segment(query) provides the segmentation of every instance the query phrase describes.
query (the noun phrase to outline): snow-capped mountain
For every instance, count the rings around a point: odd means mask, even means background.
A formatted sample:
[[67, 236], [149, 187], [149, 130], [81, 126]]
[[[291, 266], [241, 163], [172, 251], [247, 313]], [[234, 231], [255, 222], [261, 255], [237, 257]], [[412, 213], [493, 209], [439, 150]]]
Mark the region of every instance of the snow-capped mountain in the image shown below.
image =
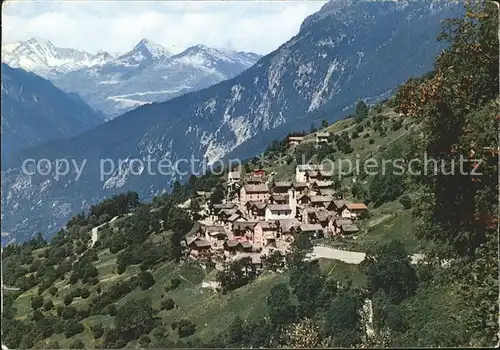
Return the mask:
[[144, 38], [130, 51], [104, 64], [77, 70], [53, 79], [54, 84], [65, 91], [72, 91], [76, 92], [93, 107], [111, 116], [116, 116], [129, 110], [148, 103], [164, 101], [188, 92], [198, 90], [235, 76], [251, 66], [261, 57], [252, 53], [221, 51], [201, 45], [193, 46], [178, 54], [174, 55], [167, 49]]
[[261, 57], [253, 53], [218, 50], [201, 45], [193, 46], [178, 54], [171, 50], [144, 38], [129, 51], [120, 55], [103, 52], [94, 54], [74, 49], [56, 47], [51, 42], [32, 38], [26, 41], [2, 44], [2, 62], [12, 67], [25, 69], [50, 80], [58, 87], [67, 93], [76, 92], [92, 107], [103, 112], [109, 116], [114, 117], [129, 110], [148, 103], [164, 101], [188, 92], [198, 90], [235, 76], [251, 66]]
[[[301, 130], [322, 119], [333, 121], [346, 115], [359, 98], [372, 99], [387, 97], [397, 86], [413, 76], [418, 76], [431, 70], [434, 58], [439, 54], [445, 43], [435, 41], [443, 19], [456, 17], [464, 8], [457, 2], [442, 2], [422, 0], [380, 1], [359, 1], [333, 0], [336, 10], [329, 4], [317, 13], [306, 19], [297, 35], [238, 76], [202, 90], [186, 94], [162, 103], [154, 103], [140, 107], [76, 137], [31, 149], [19, 155], [19, 159], [2, 177], [3, 231], [22, 234], [53, 231], [72, 213], [77, 213], [100, 199], [129, 190], [138, 191], [144, 200], [167, 189], [173, 177], [184, 181], [185, 177], [163, 175], [153, 166], [154, 175], [131, 160], [152, 158], [158, 161], [166, 158], [173, 163], [181, 159], [207, 159], [211, 162], [226, 157], [252, 157], [262, 150], [274, 139], [281, 138], [287, 131]], [[85, 159], [87, 168], [76, 182], [74, 173], [57, 181], [47, 176], [26, 176], [19, 171], [20, 162], [28, 157], [57, 159], [63, 157], [76, 160], [80, 165]], [[102, 178], [100, 171], [102, 158], [126, 162]], [[194, 52], [188, 57], [205, 60], [205, 54]]]
[[92, 54], [84, 51], [68, 48], [62, 48], [54, 46], [50, 41], [38, 40], [32, 37], [31, 39], [12, 43], [2, 44], [2, 62], [14, 68], [20, 68], [34, 73], [44, 78], [51, 79], [77, 69], [103, 64], [112, 59], [112, 55], [106, 52], [100, 52], [96, 54]]
[[147, 66], [154, 63], [158, 61], [164, 60], [172, 56], [172, 53], [162, 46], [158, 44], [152, 42], [146, 39], [142, 39], [132, 50], [124, 54], [119, 56], [109, 64], [119, 66], [136, 68], [140, 66]]

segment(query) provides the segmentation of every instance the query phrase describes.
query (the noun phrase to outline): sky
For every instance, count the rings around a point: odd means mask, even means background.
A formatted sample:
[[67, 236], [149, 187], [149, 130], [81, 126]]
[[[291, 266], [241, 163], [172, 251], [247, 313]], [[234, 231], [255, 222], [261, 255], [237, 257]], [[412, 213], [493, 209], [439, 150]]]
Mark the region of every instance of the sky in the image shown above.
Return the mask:
[[32, 37], [43, 40], [49, 40], [58, 47], [70, 47], [92, 52], [104, 51], [122, 53], [131, 50], [141, 39], [145, 38], [169, 48], [176, 53], [190, 46], [201, 44], [216, 48], [267, 54], [275, 49], [298, 33], [302, 21], [309, 15], [319, 10], [327, 2], [323, 0], [308, 0], [298, 1], [282, 0], [266, 1], [244, 0], [224, 1], [94, 1], [78, 1], [74, 0], [54, 1], [8, 0], [2, 4], [2, 39], [4, 43], [28, 39]]

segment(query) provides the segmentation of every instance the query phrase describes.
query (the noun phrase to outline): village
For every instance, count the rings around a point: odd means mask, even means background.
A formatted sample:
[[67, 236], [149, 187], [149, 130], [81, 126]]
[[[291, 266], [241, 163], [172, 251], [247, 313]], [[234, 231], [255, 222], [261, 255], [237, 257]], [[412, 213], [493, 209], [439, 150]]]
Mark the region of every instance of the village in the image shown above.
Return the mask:
[[[300, 164], [296, 166], [293, 180], [283, 181], [274, 180], [272, 173], [268, 174], [260, 168], [249, 173], [243, 173], [243, 169], [232, 169], [224, 179], [224, 197], [220, 203], [211, 203], [210, 193], [199, 192], [196, 199], [201, 205], [198, 214], [201, 218], [187, 235], [182, 243], [185, 257], [201, 261], [210, 260], [220, 267], [224, 262], [233, 261], [243, 257], [249, 257], [257, 269], [261, 269], [266, 258], [273, 251], [280, 251], [284, 256], [288, 253], [296, 235], [305, 234], [313, 239], [329, 237], [333, 239], [344, 238], [355, 238], [360, 229], [359, 222], [368, 212], [367, 206], [363, 203], [345, 201], [342, 194], [336, 191], [331, 173], [325, 169], [322, 164]], [[303, 137], [291, 135], [288, 139], [288, 148], [294, 148], [303, 141]], [[317, 145], [328, 141], [330, 134], [318, 131], [315, 135], [315, 141]]]

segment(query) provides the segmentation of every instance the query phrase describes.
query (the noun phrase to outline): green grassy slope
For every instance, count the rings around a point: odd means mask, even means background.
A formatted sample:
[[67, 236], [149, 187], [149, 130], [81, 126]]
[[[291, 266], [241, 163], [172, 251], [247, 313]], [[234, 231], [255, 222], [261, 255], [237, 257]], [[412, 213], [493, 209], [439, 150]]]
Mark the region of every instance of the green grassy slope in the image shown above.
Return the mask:
[[[173, 299], [177, 307], [171, 310], [164, 310], [159, 313], [161, 322], [169, 332], [169, 339], [174, 341], [178, 339], [177, 333], [169, 326], [174, 322], [184, 318], [193, 321], [197, 326], [195, 336], [203, 340], [209, 340], [224, 330], [237, 315], [243, 319], [253, 320], [267, 316], [266, 296], [275, 284], [289, 280], [287, 273], [266, 272], [247, 285], [225, 295], [210, 288], [210, 282], [214, 282], [216, 271], [193, 262], [176, 263], [172, 261], [165, 261], [153, 266], [151, 271], [156, 283], [144, 292], [139, 286], [116, 302], [118, 308], [131, 299], [150, 297], [154, 308], [160, 309], [161, 302], [168, 298]], [[399, 202], [393, 201], [376, 208], [370, 207], [372, 216], [361, 224], [362, 231], [356, 241], [331, 241], [326, 243], [355, 250], [365, 251], [378, 243], [398, 239], [402, 240], [411, 252], [417, 251], [419, 247], [413, 236], [414, 225], [410, 210], [404, 210]], [[58, 290], [57, 294], [51, 295], [48, 289], [41, 293], [45, 301], [50, 300], [55, 304], [53, 310], [44, 312], [45, 316], [55, 315], [57, 306], [62, 306], [64, 296], [79, 287], [87, 287], [91, 296], [87, 298], [76, 297], [71, 304], [79, 310], [86, 309], [93, 297], [98, 297], [97, 286], [104, 292], [116, 284], [138, 276], [141, 270], [138, 265], [128, 266], [122, 274], [117, 274], [117, 260], [119, 252], [111, 253], [109, 248], [103, 248], [98, 244], [94, 249], [97, 253], [97, 260], [91, 263], [98, 270], [98, 284], [84, 285], [81, 280], [73, 284], [69, 283], [71, 270], [53, 284]], [[347, 155], [337, 151], [330, 155], [336, 159], [353, 157], [358, 153], [362, 159], [385, 149], [395, 141], [404, 139], [412, 130], [411, 122], [407, 121], [397, 130], [391, 130], [392, 122], [400, 117], [387, 108], [378, 113], [371, 113], [368, 119], [363, 121], [364, 131], [351, 140], [352, 152]], [[76, 340], [81, 340], [88, 348], [100, 343], [92, 337], [91, 326], [101, 323], [105, 326], [112, 326], [115, 318], [107, 314], [87, 316], [81, 322], [85, 328], [84, 332], [68, 338], [61, 334], [54, 335], [39, 342], [40, 346], [56, 341], [63, 347], [68, 347]], [[359, 266], [346, 264], [338, 261], [320, 259], [320, 266], [323, 273], [336, 280], [351, 280], [354, 285], [362, 286], [366, 280]], [[27, 320], [34, 314], [31, 305], [31, 298], [37, 295], [38, 287], [34, 286], [21, 294], [14, 302], [15, 318], [19, 320]], [[293, 158], [293, 153], [289, 153], [289, 164], [265, 168], [269, 172], [275, 172], [275, 179], [293, 179], [296, 162]], [[325, 128], [331, 133], [352, 132], [358, 124], [350, 118], [335, 123]], [[118, 233], [133, 217], [125, 216], [108, 225], [112, 232]], [[380, 123], [385, 126], [385, 135], [373, 130], [374, 118], [381, 115], [386, 118]], [[171, 231], [150, 236], [145, 242], [154, 242], [170, 239]], [[32, 251], [33, 258], [44, 261], [44, 251], [51, 248], [42, 248]], [[174, 290], [168, 290], [172, 278], [180, 278], [181, 284]], [[342, 180], [344, 186], [348, 188], [353, 184], [350, 176]], [[314, 143], [314, 135], [308, 135], [305, 139], [307, 144]], [[269, 163], [273, 163], [274, 154], [268, 152]], [[89, 241], [78, 243], [78, 238], [74, 243], [78, 246]], [[352, 199], [350, 193], [346, 193], [346, 197]], [[28, 269], [30, 264], [23, 266]], [[85, 239], [91, 239], [88, 234]]]

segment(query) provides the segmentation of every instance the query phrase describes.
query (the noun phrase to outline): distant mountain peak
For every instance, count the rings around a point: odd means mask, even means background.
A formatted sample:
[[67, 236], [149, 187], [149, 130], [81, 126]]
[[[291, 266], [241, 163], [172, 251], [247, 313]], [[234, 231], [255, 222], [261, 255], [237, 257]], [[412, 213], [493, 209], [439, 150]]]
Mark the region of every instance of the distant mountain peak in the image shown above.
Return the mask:
[[[32, 37], [25, 41], [24, 41], [25, 43], [30, 44], [43, 44], [47, 45], [54, 46], [52, 42], [51, 41], [38, 38], [34, 37]], [[22, 41], [21, 42], [22, 44]]]
[[221, 62], [238, 62], [243, 65], [250, 66], [254, 64], [260, 57], [259, 55], [252, 53], [237, 52], [228, 50], [212, 48], [202, 44], [198, 44], [187, 48], [187, 49], [173, 57], [174, 60], [180, 61], [186, 64], [199, 65], [203, 65], [210, 67]]
[[32, 37], [24, 41], [2, 44], [2, 62], [6, 63], [13, 68], [21, 68], [25, 70], [30, 71], [45, 78], [49, 78], [82, 68], [87, 68], [95, 65], [102, 64], [113, 57], [107, 53], [101, 52], [97, 54], [93, 54], [85, 51], [69, 48], [63, 48], [55, 46], [52, 42], [34, 37]]
[[150, 55], [154, 59], [163, 58], [167, 58], [173, 55], [167, 48], [148, 39], [144, 38], [139, 41], [139, 43], [133, 48], [132, 52], [140, 52], [144, 54]]

